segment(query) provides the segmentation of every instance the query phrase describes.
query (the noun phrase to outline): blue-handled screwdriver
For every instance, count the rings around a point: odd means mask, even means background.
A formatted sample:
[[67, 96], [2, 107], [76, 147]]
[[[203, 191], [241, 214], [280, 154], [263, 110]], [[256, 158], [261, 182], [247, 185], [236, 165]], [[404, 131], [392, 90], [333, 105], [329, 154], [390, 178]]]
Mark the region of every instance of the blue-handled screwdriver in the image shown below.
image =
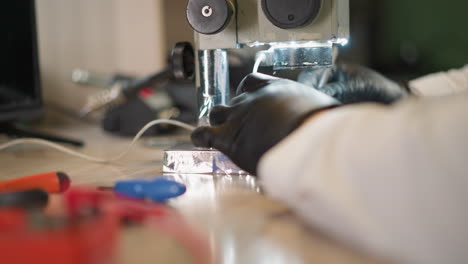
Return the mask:
[[139, 199], [149, 199], [156, 202], [164, 202], [172, 198], [178, 197], [186, 192], [186, 186], [182, 183], [164, 178], [158, 178], [156, 179], [147, 181], [145, 180], [132, 180], [120, 181], [116, 183], [113, 189], [118, 194], [132, 198]]

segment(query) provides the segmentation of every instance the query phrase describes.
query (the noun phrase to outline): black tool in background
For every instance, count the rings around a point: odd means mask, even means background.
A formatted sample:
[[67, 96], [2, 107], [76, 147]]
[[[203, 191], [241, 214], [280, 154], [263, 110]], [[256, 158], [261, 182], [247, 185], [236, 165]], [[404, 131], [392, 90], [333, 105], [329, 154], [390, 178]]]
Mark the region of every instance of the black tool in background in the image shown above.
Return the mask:
[[24, 191], [20, 192], [16, 192], [0, 193], [0, 208], [12, 208], [33, 209], [42, 209], [46, 207], [48, 203], [49, 197], [48, 193], [40, 189], [36, 189], [32, 190]]
[[188, 42], [179, 42], [174, 46], [168, 66], [161, 71], [146, 77], [139, 79], [133, 80], [123, 84], [122, 91], [127, 98], [135, 97], [141, 89], [151, 87], [154, 83], [173, 79], [179, 81], [188, 80], [193, 79], [195, 71], [194, 56], [194, 51], [192, 45]]
[[[195, 71], [194, 52], [192, 45], [188, 42], [180, 42], [175, 45], [166, 68], [161, 71], [145, 77], [137, 79], [127, 79], [125, 78], [112, 84], [112, 86], [88, 98], [87, 102], [80, 111], [80, 115], [84, 117], [90, 113], [108, 106], [116, 104], [121, 104], [138, 97], [139, 91], [145, 88], [150, 88], [154, 87], [156, 83], [162, 83], [171, 80], [180, 81], [184, 81], [193, 79]], [[83, 84], [83, 82], [79, 80], [78, 84]], [[72, 77], [76, 83], [76, 78]]]
[[[106, 131], [124, 136], [133, 136], [145, 125], [152, 120], [160, 118], [169, 118], [183, 122], [192, 123], [196, 121], [196, 114], [197, 110], [196, 101], [196, 91], [194, 87], [193, 82], [195, 72], [194, 55], [194, 51], [192, 45], [188, 42], [180, 42], [175, 45], [169, 58], [168, 65], [164, 70], [140, 79], [129, 80], [121, 82], [120, 86], [122, 95], [125, 99], [124, 103], [114, 105], [107, 110], [102, 122], [102, 127]], [[138, 96], [140, 89], [149, 88], [157, 90], [158, 96], [167, 96], [170, 103], [171, 107], [158, 109], [151, 106]], [[158, 126], [149, 129], [144, 135], [152, 135], [169, 133], [176, 128], [172, 126]], [[174, 113], [169, 117], [165, 117], [167, 110]]]
[[84, 142], [79, 140], [68, 138], [50, 134], [33, 131], [11, 123], [0, 123], [0, 134], [4, 134], [10, 137], [15, 138], [37, 138], [51, 141], [59, 143], [68, 144], [73, 146], [80, 147], [84, 146]]

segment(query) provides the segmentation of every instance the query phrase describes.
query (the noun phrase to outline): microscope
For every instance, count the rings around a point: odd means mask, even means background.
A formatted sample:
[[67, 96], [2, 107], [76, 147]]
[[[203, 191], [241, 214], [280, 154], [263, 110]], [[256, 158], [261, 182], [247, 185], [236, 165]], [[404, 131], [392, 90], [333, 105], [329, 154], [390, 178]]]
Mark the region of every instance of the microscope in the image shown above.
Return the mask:
[[230, 98], [229, 91], [229, 78], [228, 49], [234, 49], [267, 45], [269, 49], [258, 53], [257, 57], [262, 66], [272, 66], [274, 70], [283, 70], [303, 68], [328, 67], [333, 66], [333, 44], [340, 44], [345, 45], [349, 37], [349, 0], [189, 0], [187, 7], [187, 20], [195, 32], [195, 47], [198, 51], [196, 85], [198, 89], [199, 111], [199, 119], [201, 124], [206, 125], [209, 112], [214, 105], [227, 104]]
[[[229, 103], [230, 99], [228, 50], [263, 46], [267, 47], [257, 53], [254, 71], [260, 66], [270, 66], [275, 70], [287, 70], [326, 67], [332, 67], [334, 62], [333, 53], [333, 46], [337, 44], [346, 45], [349, 38], [349, 0], [188, 0], [186, 13], [188, 22], [195, 32], [194, 38], [196, 53], [196, 84], [198, 97], [199, 115], [199, 125], [209, 125], [209, 112], [216, 105]], [[178, 158], [184, 158], [176, 155], [169, 158], [173, 161]], [[201, 157], [205, 154], [197, 153]], [[165, 163], [164, 169], [168, 168]]]

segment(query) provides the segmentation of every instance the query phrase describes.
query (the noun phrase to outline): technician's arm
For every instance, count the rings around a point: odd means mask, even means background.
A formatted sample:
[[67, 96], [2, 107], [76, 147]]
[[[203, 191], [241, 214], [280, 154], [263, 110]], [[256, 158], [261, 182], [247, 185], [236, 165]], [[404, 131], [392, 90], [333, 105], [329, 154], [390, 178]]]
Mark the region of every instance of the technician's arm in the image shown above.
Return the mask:
[[410, 99], [390, 107], [369, 104], [342, 107], [314, 116], [264, 155], [260, 161], [258, 171], [267, 192], [272, 196], [285, 202], [310, 223], [323, 229], [337, 238], [348, 241], [374, 253], [391, 257], [406, 263], [468, 263], [468, 92], [456, 96], [431, 99]]
[[411, 81], [409, 85], [413, 93], [423, 96], [437, 96], [455, 94], [468, 90], [468, 64], [464, 68], [457, 70], [451, 70], [447, 72], [442, 72], [433, 74]]

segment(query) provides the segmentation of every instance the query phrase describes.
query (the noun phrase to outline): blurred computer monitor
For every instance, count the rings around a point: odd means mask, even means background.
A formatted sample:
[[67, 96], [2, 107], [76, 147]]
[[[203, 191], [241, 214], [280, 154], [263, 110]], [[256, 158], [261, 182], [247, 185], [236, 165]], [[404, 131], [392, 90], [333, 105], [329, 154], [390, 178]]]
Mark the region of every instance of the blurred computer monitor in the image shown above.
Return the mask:
[[30, 119], [40, 114], [42, 105], [39, 72], [36, 26], [35, 5], [34, 0], [13, 0], [9, 1], [0, 1], [0, 122], [10, 122], [25, 119]]

